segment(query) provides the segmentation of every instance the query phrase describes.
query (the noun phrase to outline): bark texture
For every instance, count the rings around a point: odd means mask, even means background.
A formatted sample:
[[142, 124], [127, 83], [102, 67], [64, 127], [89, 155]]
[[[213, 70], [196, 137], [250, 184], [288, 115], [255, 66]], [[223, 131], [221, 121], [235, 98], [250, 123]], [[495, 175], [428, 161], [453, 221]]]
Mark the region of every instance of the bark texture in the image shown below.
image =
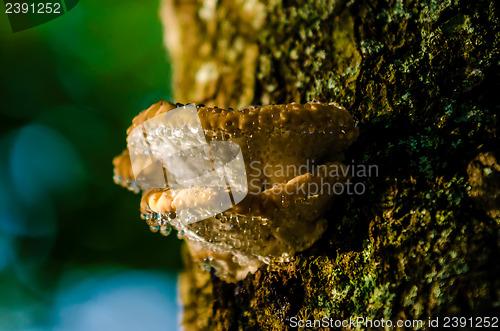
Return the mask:
[[229, 284], [191, 264], [186, 253], [186, 269], [181, 278], [182, 299], [185, 306], [184, 323], [187, 329], [226, 330], [288, 329], [290, 316], [305, 319], [365, 317], [375, 319], [426, 319], [442, 316], [498, 316], [500, 295], [500, 189], [499, 140], [497, 136], [500, 82], [500, 6], [496, 1], [437, 0], [265, 1], [163, 0], [161, 13], [165, 28], [165, 40], [173, 63], [175, 101], [201, 103], [226, 107], [318, 100], [328, 102], [335, 101], [346, 107], [360, 122], [361, 137], [348, 151], [346, 160], [379, 166], [379, 177], [362, 178], [367, 190], [362, 196], [343, 196], [335, 200], [328, 215], [329, 228], [320, 241], [286, 265], [266, 267], [235, 284]]

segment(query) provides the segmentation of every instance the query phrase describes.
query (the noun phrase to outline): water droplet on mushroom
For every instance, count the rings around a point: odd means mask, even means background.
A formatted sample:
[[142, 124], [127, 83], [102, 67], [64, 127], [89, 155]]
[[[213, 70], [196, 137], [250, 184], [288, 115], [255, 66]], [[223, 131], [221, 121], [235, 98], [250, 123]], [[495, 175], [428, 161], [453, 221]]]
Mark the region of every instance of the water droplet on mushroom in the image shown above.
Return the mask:
[[168, 236], [171, 232], [172, 231], [172, 227], [169, 225], [162, 225], [160, 231], [161, 229], [161, 234], [164, 236]]
[[114, 175], [113, 179], [115, 183], [116, 184], [120, 184], [122, 180], [122, 178], [118, 175]]

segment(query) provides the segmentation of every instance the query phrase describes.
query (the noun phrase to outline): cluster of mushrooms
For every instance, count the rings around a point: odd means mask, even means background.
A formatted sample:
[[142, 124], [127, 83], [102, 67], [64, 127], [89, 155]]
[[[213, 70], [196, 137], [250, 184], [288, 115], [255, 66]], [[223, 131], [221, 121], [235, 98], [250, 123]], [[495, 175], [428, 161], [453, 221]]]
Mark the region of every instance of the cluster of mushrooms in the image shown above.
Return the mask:
[[[134, 144], [133, 130], [147, 121], [184, 105], [160, 101], [136, 116], [127, 132], [129, 148], [113, 160], [115, 182], [137, 193], [143, 193], [140, 205], [141, 214], [153, 231], [168, 235], [172, 228], [176, 228], [179, 238], [184, 238], [194, 260], [198, 261], [203, 268], [214, 268], [218, 276], [229, 281], [239, 280], [265, 264], [287, 262], [298, 252], [305, 250], [321, 237], [327, 226], [324, 214], [336, 191], [331, 188], [349, 182], [343, 163], [343, 152], [357, 139], [359, 132], [354, 120], [347, 110], [335, 103], [312, 102], [304, 104], [295, 103], [241, 108], [237, 110], [197, 105], [196, 108], [207, 143], [222, 141], [229, 141], [239, 146], [245, 167], [241, 171], [247, 178], [245, 195], [228, 209], [192, 223], [180, 216], [184, 209], [209, 205], [219, 191], [204, 187], [190, 187], [174, 190], [167, 184], [157, 188], [142, 184], [134, 174], [129, 147]], [[160, 168], [173, 165], [160, 164]]]

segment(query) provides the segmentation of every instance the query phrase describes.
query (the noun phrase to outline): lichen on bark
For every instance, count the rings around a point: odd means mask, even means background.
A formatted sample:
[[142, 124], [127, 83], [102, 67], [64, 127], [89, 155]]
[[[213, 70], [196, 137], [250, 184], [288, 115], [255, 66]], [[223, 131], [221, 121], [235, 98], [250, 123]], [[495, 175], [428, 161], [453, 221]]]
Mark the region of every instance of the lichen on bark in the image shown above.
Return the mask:
[[379, 165], [379, 177], [362, 178], [367, 191], [361, 196], [342, 196], [330, 208], [328, 230], [312, 248], [298, 255], [295, 261], [284, 266], [261, 269], [236, 284], [228, 284], [190, 264], [188, 254], [181, 284], [185, 309], [184, 322], [187, 329], [287, 329], [289, 318], [294, 316], [304, 319], [364, 317], [375, 319], [426, 319], [430, 317], [497, 315], [500, 300], [499, 209], [500, 174], [497, 135], [500, 81], [500, 17], [498, 4], [493, 1], [356, 0], [352, 1], [194, 1], [187, 4], [172, 0], [163, 0], [162, 13], [165, 22], [166, 40], [175, 70], [175, 98], [181, 102], [196, 102], [227, 107], [313, 100], [341, 103], [358, 118], [361, 134], [346, 156], [357, 163]]

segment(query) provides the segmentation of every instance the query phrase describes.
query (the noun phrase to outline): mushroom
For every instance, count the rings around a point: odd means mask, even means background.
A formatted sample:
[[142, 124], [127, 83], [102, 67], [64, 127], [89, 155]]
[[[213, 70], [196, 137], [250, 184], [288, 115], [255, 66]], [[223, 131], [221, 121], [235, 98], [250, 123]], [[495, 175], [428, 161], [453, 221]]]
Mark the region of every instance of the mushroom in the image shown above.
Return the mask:
[[[342, 163], [343, 153], [357, 138], [359, 131], [352, 117], [346, 109], [335, 103], [310, 102], [305, 104], [291, 104], [249, 107], [236, 110], [196, 105], [197, 111], [207, 142], [228, 141], [237, 144], [241, 150], [248, 187], [246, 197], [226, 210], [196, 222], [188, 222], [180, 216], [184, 210], [211, 205], [223, 191], [208, 187], [193, 187], [177, 190], [166, 187], [143, 187], [135, 180], [128, 149], [113, 160], [115, 177], [115, 182], [136, 192], [142, 191], [141, 214], [153, 231], [168, 234], [172, 226], [177, 229], [179, 238], [184, 238], [194, 259], [206, 268], [214, 267], [218, 275], [228, 281], [240, 280], [264, 264], [287, 262], [297, 253], [310, 247], [318, 240], [327, 227], [327, 222], [323, 217], [325, 210], [337, 192], [334, 187], [348, 183], [348, 171]], [[140, 125], [153, 118], [183, 105], [160, 101], [138, 115], [127, 132], [130, 146], [131, 134]]]

